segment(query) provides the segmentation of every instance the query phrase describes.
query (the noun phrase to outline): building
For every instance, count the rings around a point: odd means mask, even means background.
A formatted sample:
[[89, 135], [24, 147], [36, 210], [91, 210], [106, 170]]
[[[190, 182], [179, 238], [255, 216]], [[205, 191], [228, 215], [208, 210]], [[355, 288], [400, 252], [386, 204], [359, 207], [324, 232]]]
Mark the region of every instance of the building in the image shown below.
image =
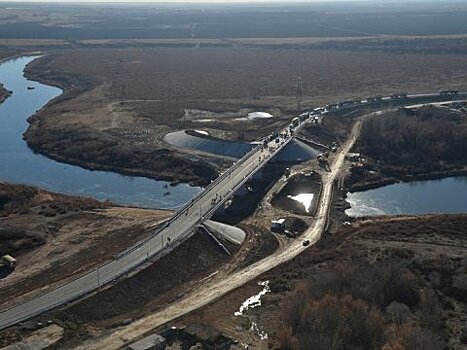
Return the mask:
[[360, 153], [348, 153], [346, 156], [346, 158], [350, 161], [358, 162], [360, 159], [360, 155], [361, 157]]
[[166, 348], [167, 342], [165, 338], [158, 334], [152, 334], [138, 341], [131, 344], [126, 348], [129, 350], [162, 350]]

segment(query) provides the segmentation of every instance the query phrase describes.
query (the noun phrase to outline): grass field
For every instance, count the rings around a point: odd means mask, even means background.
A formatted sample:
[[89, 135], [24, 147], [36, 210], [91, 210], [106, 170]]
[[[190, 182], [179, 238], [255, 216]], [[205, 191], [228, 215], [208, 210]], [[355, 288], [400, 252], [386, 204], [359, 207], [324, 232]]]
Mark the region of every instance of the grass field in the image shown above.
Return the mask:
[[[386, 95], [396, 91], [412, 92], [435, 91], [443, 89], [467, 89], [467, 61], [464, 55], [386, 54], [381, 53], [275, 49], [216, 48], [104, 49], [100, 48], [63, 51], [46, 56], [32, 63], [27, 72], [36, 79], [60, 86], [65, 89], [65, 95], [38, 113], [26, 135], [29, 144], [37, 150], [59, 159], [99, 168], [99, 163], [115, 170], [123, 165], [146, 175], [161, 174], [167, 179], [180, 177], [171, 175], [170, 166], [161, 172], [161, 166], [151, 165], [139, 170], [137, 165], [126, 161], [121, 164], [110, 153], [117, 141], [119, 149], [124, 149], [136, 159], [144, 158], [148, 150], [159, 151], [170, 147], [161, 140], [166, 132], [183, 127], [206, 129], [214, 135], [234, 139], [256, 139], [273, 131], [296, 114], [296, 76], [303, 76], [304, 109], [331, 102], [379, 94]], [[201, 177], [208, 181], [213, 172], [191, 171], [186, 159], [178, 159], [178, 171], [184, 181], [195, 181]], [[276, 118], [258, 123], [242, 120], [248, 112], [257, 110], [271, 112]], [[202, 122], [192, 118], [182, 125], [186, 110], [199, 110], [212, 114]], [[97, 155], [94, 148], [96, 138], [102, 143]], [[66, 147], [68, 141], [80, 148], [72, 147]], [[83, 158], [85, 154], [92, 155], [93, 159]]]

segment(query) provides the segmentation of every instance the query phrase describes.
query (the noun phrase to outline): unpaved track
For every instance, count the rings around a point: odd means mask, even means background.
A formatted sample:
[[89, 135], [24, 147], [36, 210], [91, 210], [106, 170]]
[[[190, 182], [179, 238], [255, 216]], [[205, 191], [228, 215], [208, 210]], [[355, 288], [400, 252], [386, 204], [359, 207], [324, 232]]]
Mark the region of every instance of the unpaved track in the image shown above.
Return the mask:
[[360, 132], [362, 120], [358, 120], [354, 125], [349, 138], [338, 154], [331, 168], [331, 172], [327, 173], [323, 176], [323, 189], [319, 205], [317, 209], [316, 222], [303, 234], [302, 238], [310, 240], [308, 247], [304, 247], [301, 240], [295, 240], [283, 250], [278, 251], [267, 257], [235, 273], [225, 276], [216, 275], [209, 281], [204, 281], [204, 286], [194, 291], [183, 299], [159, 312], [150, 315], [136, 321], [126, 327], [116, 331], [109, 335], [95, 339], [81, 345], [76, 349], [119, 349], [127, 343], [152, 329], [208, 304], [218, 298], [258, 277], [265, 272], [287, 261], [292, 259], [317, 242], [325, 228], [332, 197], [333, 183], [343, 169], [345, 157], [355, 142]]

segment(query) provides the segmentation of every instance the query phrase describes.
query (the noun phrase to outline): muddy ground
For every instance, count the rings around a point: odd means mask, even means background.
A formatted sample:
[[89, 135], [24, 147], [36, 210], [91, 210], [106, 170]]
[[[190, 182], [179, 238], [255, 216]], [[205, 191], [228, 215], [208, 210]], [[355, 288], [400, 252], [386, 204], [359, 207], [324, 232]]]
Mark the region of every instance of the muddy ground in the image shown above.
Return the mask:
[[87, 198], [66, 196], [26, 186], [0, 183], [0, 253], [13, 255], [19, 263], [13, 271], [2, 268], [0, 295], [2, 305], [20, 296], [26, 297], [42, 288], [50, 288], [59, 282], [76, 276], [110, 259], [117, 253], [129, 246], [143, 237], [163, 219], [172, 215], [167, 211], [120, 207], [107, 202], [100, 202]]
[[[288, 177], [287, 184], [273, 198], [272, 204], [277, 207], [287, 210], [299, 215], [313, 216], [316, 210], [321, 188], [321, 182], [320, 175], [311, 171], [306, 173], [300, 173], [289, 178]], [[307, 209], [304, 204], [289, 197], [304, 194], [313, 194], [313, 198], [309, 207]]]

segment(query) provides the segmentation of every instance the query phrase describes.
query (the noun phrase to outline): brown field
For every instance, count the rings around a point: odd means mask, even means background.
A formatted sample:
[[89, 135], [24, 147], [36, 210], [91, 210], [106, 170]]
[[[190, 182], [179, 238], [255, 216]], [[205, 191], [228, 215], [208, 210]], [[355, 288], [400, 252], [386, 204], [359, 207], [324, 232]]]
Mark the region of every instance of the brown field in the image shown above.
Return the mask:
[[[411, 92], [430, 91], [448, 88], [466, 90], [467, 61], [463, 55], [433, 55], [362, 53], [352, 52], [280, 49], [211, 48], [107, 49], [98, 48], [73, 50], [52, 54], [31, 64], [28, 71], [30, 76], [65, 88], [65, 94], [34, 117], [26, 138], [32, 148], [55, 158], [94, 168], [112, 169], [154, 177], [186, 181], [207, 182], [214, 173], [206, 162], [197, 168], [192, 161], [201, 159], [191, 154], [189, 160], [161, 140], [162, 136], [170, 130], [181, 128], [185, 110], [201, 110], [200, 115], [208, 115], [213, 121], [200, 122], [189, 113], [184, 127], [208, 129], [214, 135], [235, 139], [254, 139], [274, 131], [282, 123], [296, 113], [295, 90], [295, 78], [300, 74], [304, 79], [304, 107], [308, 108], [328, 102], [400, 91]], [[269, 111], [277, 117], [272, 121], [256, 123], [235, 120], [254, 110]], [[155, 159], [143, 164], [140, 159]], [[79, 146], [75, 151], [71, 144]]]
[[73, 277], [107, 261], [116, 254], [140, 239], [149, 232], [149, 228], [153, 227], [163, 219], [172, 215], [166, 211], [118, 207], [106, 202], [99, 202], [91, 199], [57, 194], [25, 186], [0, 183], [0, 255], [10, 254], [17, 259], [18, 264], [14, 271], [6, 271], [1, 267], [0, 297], [2, 306], [20, 295], [25, 296], [41, 288], [52, 287], [58, 282]]

